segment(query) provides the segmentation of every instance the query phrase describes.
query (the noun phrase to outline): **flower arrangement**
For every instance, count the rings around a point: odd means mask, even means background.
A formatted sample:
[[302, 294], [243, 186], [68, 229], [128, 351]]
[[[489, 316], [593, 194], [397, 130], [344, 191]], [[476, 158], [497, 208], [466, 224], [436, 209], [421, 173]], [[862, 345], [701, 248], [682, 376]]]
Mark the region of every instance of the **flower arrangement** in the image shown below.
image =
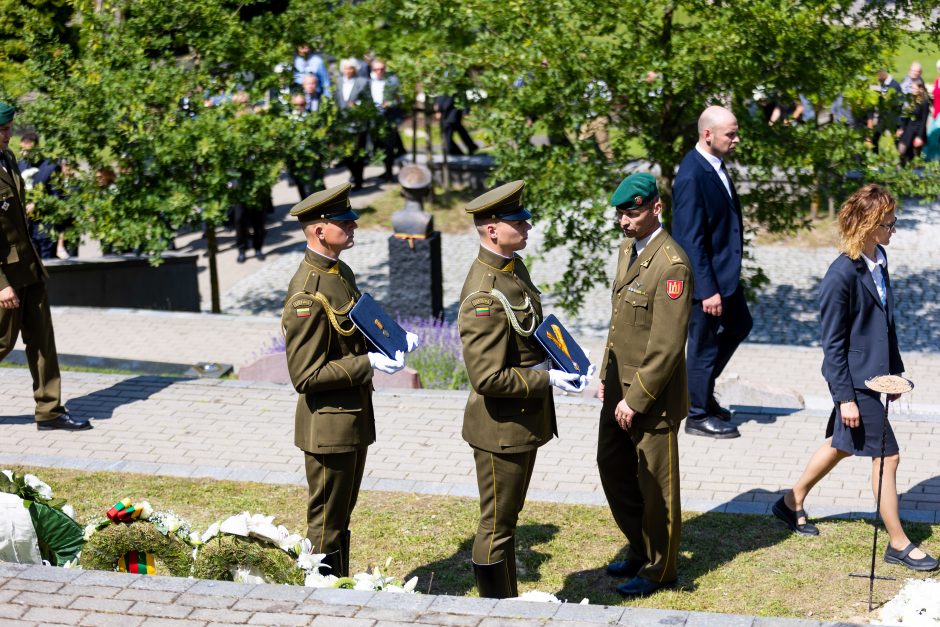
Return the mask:
[[200, 547], [195, 554], [192, 575], [200, 578], [235, 581], [242, 583], [280, 583], [300, 585], [303, 581], [303, 573], [294, 561], [301, 556], [303, 537], [291, 533], [284, 526], [273, 525], [274, 517], [244, 512], [212, 524], [200, 538]]
[[73, 508], [63, 499], [56, 499], [50, 486], [32, 474], [20, 475], [10, 470], [1, 470], [0, 475], [0, 492], [10, 494], [14, 498], [20, 499], [28, 511], [32, 529], [20, 529], [18, 533], [29, 535], [24, 547], [23, 536], [19, 540], [20, 547], [27, 553], [32, 555], [37, 547], [41, 561], [54, 565], [63, 565], [75, 559], [83, 546], [82, 527], [74, 520], [75, 514]]
[[418, 348], [407, 357], [408, 366], [418, 371], [423, 387], [430, 389], [447, 389], [452, 390], [469, 389], [469, 380], [462, 356], [462, 346], [457, 325], [440, 319], [415, 317], [397, 320], [404, 328], [418, 335], [420, 342]]
[[[323, 574], [319, 572], [320, 562], [325, 554], [311, 554], [309, 540], [305, 540], [304, 551], [301, 556], [310, 555], [309, 560], [303, 563], [301, 558], [298, 559], [298, 566], [305, 571], [304, 583], [305, 587], [324, 588], [338, 588], [371, 591], [383, 591], [397, 593], [414, 593], [418, 581], [417, 577], [413, 577], [405, 583], [401, 583], [393, 577], [384, 575], [378, 567], [374, 567], [368, 572], [362, 572], [349, 577], [340, 577], [330, 574]], [[392, 562], [389, 557], [385, 564], [386, 571]]]
[[169, 574], [175, 576], [189, 576], [191, 568], [194, 543], [199, 537], [184, 519], [169, 511], [154, 511], [147, 501], [135, 503], [126, 497], [110, 508], [106, 518], [95, 520], [84, 528], [85, 545], [79, 557], [79, 565], [84, 569], [113, 570], [143, 574]]

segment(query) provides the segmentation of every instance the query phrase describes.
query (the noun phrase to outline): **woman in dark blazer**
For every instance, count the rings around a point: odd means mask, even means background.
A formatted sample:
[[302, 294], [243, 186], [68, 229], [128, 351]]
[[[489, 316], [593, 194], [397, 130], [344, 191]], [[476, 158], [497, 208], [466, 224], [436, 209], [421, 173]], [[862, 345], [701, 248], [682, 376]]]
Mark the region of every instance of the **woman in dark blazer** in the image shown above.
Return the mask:
[[[895, 200], [881, 186], [870, 184], [857, 191], [845, 202], [839, 214], [842, 253], [830, 266], [820, 286], [821, 343], [824, 353], [822, 372], [828, 384], [835, 406], [827, 428], [826, 439], [813, 455], [797, 483], [773, 505], [773, 513], [795, 532], [805, 535], [818, 535], [818, 529], [808, 521], [803, 505], [808, 492], [843, 459], [852, 455], [872, 458], [872, 487], [877, 499], [884, 411], [880, 395], [866, 388], [864, 380], [877, 375], [902, 373], [904, 368], [899, 351], [895, 326], [894, 303], [884, 247], [888, 245], [895, 230]], [[890, 539], [884, 558], [887, 563], [901, 564], [915, 570], [934, 570], [939, 562], [912, 544], [902, 528], [899, 517], [896, 477], [899, 460], [899, 446], [889, 422], [886, 426], [883, 482], [880, 513]], [[896, 400], [897, 394], [887, 400]]]

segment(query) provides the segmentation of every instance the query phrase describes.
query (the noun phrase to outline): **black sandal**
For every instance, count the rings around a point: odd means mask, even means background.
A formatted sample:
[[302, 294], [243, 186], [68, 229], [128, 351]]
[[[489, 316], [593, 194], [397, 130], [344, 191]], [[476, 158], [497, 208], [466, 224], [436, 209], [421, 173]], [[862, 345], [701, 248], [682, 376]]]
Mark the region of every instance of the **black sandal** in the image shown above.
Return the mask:
[[[783, 522], [793, 531], [801, 535], [814, 536], [820, 535], [817, 527], [808, 521], [808, 515], [803, 509], [795, 511], [791, 509], [787, 506], [783, 496], [772, 506], [772, 511], [775, 516]], [[798, 521], [801, 517], [807, 520], [804, 524], [799, 524]]]

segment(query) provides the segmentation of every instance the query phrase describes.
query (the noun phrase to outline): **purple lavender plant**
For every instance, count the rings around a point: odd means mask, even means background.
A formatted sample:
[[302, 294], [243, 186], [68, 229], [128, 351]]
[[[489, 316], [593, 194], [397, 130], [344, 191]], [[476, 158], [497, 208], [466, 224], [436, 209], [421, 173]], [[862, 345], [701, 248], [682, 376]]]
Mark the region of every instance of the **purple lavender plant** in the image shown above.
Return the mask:
[[418, 335], [420, 342], [419, 347], [405, 358], [408, 366], [418, 371], [423, 387], [430, 389], [469, 389], [469, 381], [462, 357], [462, 348], [457, 325], [440, 319], [412, 317], [398, 320], [399, 324], [405, 329]]

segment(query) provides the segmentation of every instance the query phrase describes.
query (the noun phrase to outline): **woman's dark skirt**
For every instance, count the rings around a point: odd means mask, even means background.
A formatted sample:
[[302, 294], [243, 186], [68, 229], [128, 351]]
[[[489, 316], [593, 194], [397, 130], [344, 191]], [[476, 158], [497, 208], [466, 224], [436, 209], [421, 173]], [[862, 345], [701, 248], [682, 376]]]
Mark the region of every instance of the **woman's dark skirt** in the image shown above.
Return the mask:
[[881, 395], [869, 390], [856, 390], [856, 401], [858, 405], [861, 419], [859, 427], [849, 428], [842, 423], [840, 408], [837, 404], [831, 413], [826, 432], [826, 437], [832, 436], [832, 447], [853, 455], [876, 458], [881, 456], [883, 423], [886, 431], [885, 437], [884, 456], [899, 454], [899, 447], [889, 420], [885, 421], [885, 407], [881, 400]]

